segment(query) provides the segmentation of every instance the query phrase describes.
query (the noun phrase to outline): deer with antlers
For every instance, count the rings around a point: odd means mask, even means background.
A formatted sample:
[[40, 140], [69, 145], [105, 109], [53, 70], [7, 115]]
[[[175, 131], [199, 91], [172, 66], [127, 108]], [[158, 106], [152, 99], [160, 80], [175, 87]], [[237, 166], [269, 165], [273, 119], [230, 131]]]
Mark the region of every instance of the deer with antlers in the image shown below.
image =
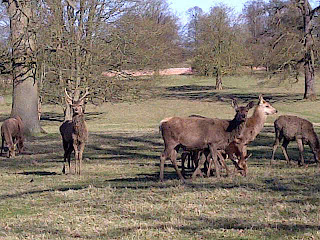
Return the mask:
[[85, 102], [84, 101], [85, 98], [89, 93], [87, 88], [85, 93], [79, 100], [75, 100], [69, 96], [65, 88], [66, 103], [71, 105], [72, 113], [72, 120], [68, 120], [64, 121], [60, 127], [60, 131], [62, 138], [63, 142], [64, 154], [64, 162], [62, 171], [65, 175], [66, 171], [65, 167], [67, 158], [68, 160], [69, 172], [71, 173], [71, 164], [70, 162], [71, 154], [74, 150], [75, 154], [75, 173], [80, 175], [82, 157], [85, 145], [88, 138], [88, 131], [87, 126], [85, 121], [84, 110], [84, 106]]

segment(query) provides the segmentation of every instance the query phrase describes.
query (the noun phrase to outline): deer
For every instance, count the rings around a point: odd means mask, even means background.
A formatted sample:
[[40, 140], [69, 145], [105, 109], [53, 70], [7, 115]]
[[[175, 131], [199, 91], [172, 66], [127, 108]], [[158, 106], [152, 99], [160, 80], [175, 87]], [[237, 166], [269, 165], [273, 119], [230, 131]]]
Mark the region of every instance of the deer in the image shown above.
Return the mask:
[[24, 137], [24, 133], [23, 135], [24, 129], [24, 125], [20, 116], [15, 116], [4, 121], [1, 127], [2, 144], [1, 147], [1, 156], [4, 148], [4, 143], [5, 141], [8, 147], [8, 153], [7, 157], [10, 158], [15, 156], [15, 145], [17, 145], [18, 151], [20, 153], [22, 153], [24, 146], [23, 147]]
[[277, 111], [269, 102], [265, 101], [262, 95], [260, 93], [258, 105], [254, 109], [253, 114], [247, 120], [241, 134], [237, 137], [226, 147], [225, 151], [228, 156], [235, 156], [238, 160], [238, 166], [243, 170], [242, 175], [246, 176], [247, 172], [247, 159], [249, 158], [247, 155], [247, 145], [253, 141], [254, 141], [256, 137], [260, 132], [264, 126], [268, 115], [271, 115], [277, 113]]
[[67, 120], [63, 122], [59, 129], [62, 137], [64, 152], [64, 160], [62, 172], [64, 174], [66, 174], [66, 160], [68, 160], [69, 172], [71, 174], [71, 164], [70, 160], [71, 158], [71, 154], [74, 150], [75, 156], [75, 173], [79, 175], [81, 174], [81, 165], [84, 148], [86, 142], [88, 138], [88, 130], [85, 119], [84, 112], [84, 99], [89, 93], [87, 88], [85, 93], [79, 100], [75, 100], [69, 96], [65, 88], [65, 95], [67, 104], [71, 105], [72, 113], [72, 120]]
[[309, 121], [305, 119], [295, 116], [286, 115], [282, 115], [277, 118], [274, 122], [275, 134], [275, 139], [273, 147], [272, 157], [270, 161], [270, 165], [273, 163], [275, 152], [279, 145], [283, 139], [283, 142], [281, 147], [284, 155], [288, 164], [290, 164], [290, 160], [287, 151], [287, 147], [290, 141], [296, 141], [298, 146], [299, 152], [299, 156], [298, 165], [303, 167], [304, 163], [303, 152], [304, 148], [304, 144], [308, 144], [313, 152], [315, 161], [319, 163], [320, 159], [320, 144], [319, 139], [314, 129], [313, 124]]
[[[185, 172], [185, 168], [184, 163], [187, 158], [188, 160], [188, 168], [192, 167], [194, 169], [198, 166], [199, 160], [202, 155], [206, 158], [206, 162], [205, 167], [207, 173], [206, 174], [208, 178], [210, 176], [211, 168], [211, 155], [209, 149], [202, 150], [198, 150], [184, 151], [181, 156], [181, 160], [182, 172], [183, 176]], [[231, 105], [235, 110], [237, 115], [238, 114], [245, 114], [242, 116], [247, 116], [249, 110], [254, 106], [254, 102], [252, 101], [246, 106], [241, 106], [239, 107], [236, 100], [232, 99]], [[224, 150], [219, 149], [217, 153], [219, 162], [226, 169], [226, 173], [228, 177], [230, 172], [227, 166], [224, 161], [227, 156]], [[240, 171], [244, 169], [239, 168], [238, 164], [237, 163], [235, 153], [233, 155], [229, 157], [232, 161], [232, 162], [235, 166], [235, 169], [237, 169]], [[190, 117], [207, 118], [205, 117], [200, 115], [196, 115], [195, 114], [188, 116]], [[240, 130], [234, 134], [233, 137], [240, 134], [241, 133], [241, 129], [239, 126], [238, 130]], [[240, 124], [243, 126], [244, 124], [245, 123]]]
[[[217, 156], [219, 156], [218, 150], [223, 149], [238, 135], [244, 125], [249, 109], [253, 107], [253, 103], [249, 103], [246, 107], [241, 107], [235, 106], [236, 114], [232, 120], [227, 120], [215, 118], [196, 117], [188, 117], [184, 118], [178, 117], [172, 117], [161, 120], [159, 128], [164, 142], [165, 148], [160, 157], [160, 181], [163, 181], [164, 165], [165, 160], [169, 157], [181, 181], [186, 181], [179, 170], [176, 162], [176, 158], [179, 148], [190, 151], [197, 150], [204, 151], [208, 148], [213, 159], [213, 162], [216, 168], [217, 177], [220, 177], [220, 171]], [[206, 159], [205, 158], [201, 158], [197, 167], [192, 176], [192, 180], [201, 172], [200, 168], [204, 163]], [[209, 170], [211, 167], [211, 159], [209, 162]]]

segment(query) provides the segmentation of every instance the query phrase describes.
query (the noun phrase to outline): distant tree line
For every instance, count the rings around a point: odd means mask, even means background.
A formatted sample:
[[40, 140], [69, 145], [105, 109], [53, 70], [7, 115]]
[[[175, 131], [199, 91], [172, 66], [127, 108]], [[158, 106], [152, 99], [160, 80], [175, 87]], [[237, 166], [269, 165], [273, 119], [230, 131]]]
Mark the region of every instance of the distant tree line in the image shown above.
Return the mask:
[[[122, 99], [126, 95], [136, 96], [137, 90], [134, 85], [143, 81], [137, 81], [124, 70], [160, 70], [188, 60], [193, 68], [198, 74], [216, 77], [216, 89], [221, 89], [223, 75], [235, 73], [241, 67], [264, 67], [268, 75], [280, 73], [287, 77], [296, 78], [303, 68], [306, 85], [304, 98], [315, 99], [314, 78], [315, 67], [319, 60], [319, 28], [318, 7], [312, 8], [307, 0], [247, 0], [241, 15], [236, 15], [232, 9], [222, 4], [213, 5], [208, 13], [196, 6], [188, 10], [189, 19], [186, 26], [182, 27], [178, 17], [172, 12], [167, 2], [163, 0], [80, 0], [2, 0], [0, 7], [0, 74], [11, 74], [13, 83], [13, 107], [12, 114], [25, 110], [18, 107], [25, 102], [25, 94], [30, 96], [30, 109], [34, 112], [39, 94], [43, 102], [65, 105], [63, 93], [66, 87], [76, 100], [84, 89], [90, 88], [90, 101], [97, 103]], [[35, 119], [30, 128], [40, 129]], [[70, 116], [70, 109], [65, 109], [66, 117]], [[117, 74], [104, 74], [108, 72]]]
[[185, 39], [186, 45], [191, 54], [193, 68], [201, 74], [216, 77], [216, 88], [221, 90], [222, 84], [222, 75], [235, 72], [240, 66], [259, 67], [264, 67], [269, 75], [280, 73], [286, 78], [290, 77], [296, 79], [301, 71], [304, 70], [306, 84], [304, 98], [314, 100], [316, 97], [314, 86], [314, 78], [315, 64], [319, 63], [319, 27], [320, 21], [318, 15], [319, 6], [313, 9], [307, 0], [271, 0], [267, 1], [257, 0], [250, 0], [245, 3], [241, 16], [235, 16], [232, 10], [224, 5], [217, 5], [212, 7], [208, 14], [204, 12], [198, 6], [188, 10], [189, 20], [186, 29]]

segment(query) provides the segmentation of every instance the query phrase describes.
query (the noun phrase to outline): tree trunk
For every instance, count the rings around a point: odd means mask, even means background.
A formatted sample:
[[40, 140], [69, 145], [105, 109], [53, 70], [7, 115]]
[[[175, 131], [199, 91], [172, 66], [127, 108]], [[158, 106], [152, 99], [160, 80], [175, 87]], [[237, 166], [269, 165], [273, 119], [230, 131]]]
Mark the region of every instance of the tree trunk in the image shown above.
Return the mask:
[[304, 67], [305, 69], [305, 86], [304, 99], [309, 99], [307, 100], [315, 101], [316, 99], [315, 87], [314, 74], [314, 68], [312, 63], [308, 62], [306, 62]]
[[312, 15], [311, 10], [312, 10], [308, 0], [304, 0], [302, 4], [302, 10], [304, 23], [305, 45], [304, 65], [305, 73], [305, 86], [304, 99], [308, 99], [312, 101], [316, 100], [315, 86], [314, 69], [314, 55], [313, 50], [314, 44], [311, 33], [312, 29], [312, 25], [311, 21]]
[[216, 90], [222, 90], [222, 81], [221, 70], [219, 69], [217, 69], [216, 82]]
[[32, 22], [32, 0], [8, 0], [8, 12], [10, 20], [11, 36], [12, 58], [13, 91], [13, 96], [11, 116], [19, 115], [24, 122], [26, 134], [33, 134], [40, 133], [41, 129], [38, 117], [38, 87], [36, 79], [36, 64], [35, 57], [33, 56], [35, 48], [35, 35], [31, 26]]

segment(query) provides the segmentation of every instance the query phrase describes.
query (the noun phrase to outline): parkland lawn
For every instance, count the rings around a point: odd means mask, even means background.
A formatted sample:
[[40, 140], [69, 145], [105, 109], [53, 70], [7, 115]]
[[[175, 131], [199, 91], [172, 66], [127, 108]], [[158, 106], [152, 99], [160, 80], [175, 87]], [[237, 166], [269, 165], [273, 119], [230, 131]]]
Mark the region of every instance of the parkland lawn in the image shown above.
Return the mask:
[[[47, 133], [36, 137], [28, 137], [25, 143], [26, 152], [12, 159], [0, 155], [0, 239], [198, 239], [320, 239], [320, 172], [314, 161], [310, 148], [306, 145], [304, 155], [308, 167], [288, 166], [280, 149], [275, 153], [276, 164], [269, 166], [274, 138], [273, 122], [279, 115], [290, 114], [305, 118], [315, 123], [317, 133], [320, 134], [320, 101], [312, 102], [302, 100], [304, 83], [302, 78], [297, 84], [286, 81], [281, 83], [256, 76], [242, 76], [224, 77], [223, 82], [224, 90], [216, 92], [213, 79], [190, 76], [170, 76], [153, 82], [152, 92], [145, 98], [132, 102], [106, 103], [100, 106], [88, 105], [86, 109], [86, 117], [90, 135], [85, 149], [81, 176], [70, 174], [62, 175], [63, 150], [61, 138], [58, 130], [63, 120], [62, 108], [58, 106], [44, 105], [41, 123]], [[184, 184], [180, 182], [169, 160], [165, 168], [164, 182], [159, 182], [159, 157], [164, 148], [158, 127], [161, 119], [172, 116], [186, 116], [193, 114], [230, 119], [234, 116], [230, 98], [237, 98], [241, 106], [253, 100], [258, 101], [259, 93], [279, 111], [276, 115], [268, 116], [267, 122], [263, 130], [249, 147], [248, 152], [252, 154], [248, 164], [248, 176], [198, 178]], [[10, 114], [10, 96], [6, 96], [7, 104], [0, 106], [0, 122], [4, 121]], [[299, 155], [296, 143], [289, 143], [288, 153], [293, 162], [297, 163]], [[316, 86], [320, 92], [320, 84]]]

